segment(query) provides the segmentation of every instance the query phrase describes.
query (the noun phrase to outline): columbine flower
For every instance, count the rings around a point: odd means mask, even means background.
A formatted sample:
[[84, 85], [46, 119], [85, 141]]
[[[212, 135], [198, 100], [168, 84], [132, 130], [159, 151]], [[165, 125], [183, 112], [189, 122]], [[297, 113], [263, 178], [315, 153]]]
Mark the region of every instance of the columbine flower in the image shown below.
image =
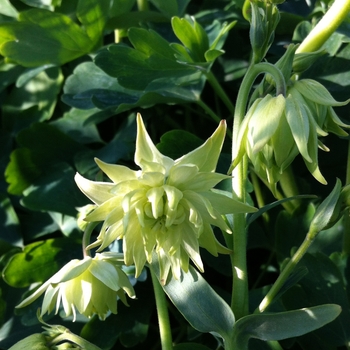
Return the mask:
[[123, 303], [127, 305], [125, 293], [130, 297], [135, 297], [134, 289], [124, 272], [120, 268], [123, 262], [121, 254], [109, 252], [107, 253], [98, 254], [93, 258], [88, 256], [81, 260], [76, 259], [71, 261], [67, 264], [40, 287], [30, 296], [21, 302], [16, 308], [27, 306], [45, 292], [41, 313], [42, 315], [55, 309], [56, 314], [59, 310], [61, 302], [67, 317], [71, 315], [76, 319], [76, 310], [80, 313], [88, 317], [97, 314], [101, 319], [105, 319], [108, 312], [117, 313], [117, 298], [121, 299]]
[[162, 281], [165, 283], [170, 267], [175, 278], [180, 278], [181, 270], [188, 271], [189, 257], [201, 272], [203, 267], [198, 247], [203, 247], [216, 257], [218, 253], [230, 253], [228, 249], [224, 247], [216, 240], [211, 225], [217, 226], [227, 233], [232, 233], [221, 215], [229, 213], [254, 211], [256, 209], [211, 190], [217, 183], [230, 177], [214, 172], [226, 132], [226, 125], [223, 120], [212, 136], [199, 148], [176, 160], [163, 155], [157, 150], [146, 130], [140, 115], [137, 115], [137, 134], [135, 162], [142, 170], [134, 171], [124, 166], [108, 164], [96, 159], [98, 166], [113, 182], [96, 182], [90, 181], [77, 174], [75, 179], [80, 189], [97, 205], [96, 209], [84, 219], [88, 221], [104, 221], [102, 228], [96, 242], [87, 248], [100, 246], [98, 251], [102, 250], [116, 239], [123, 239], [123, 247], [125, 263], [136, 267], [136, 277], [140, 275], [146, 261], [151, 262], [154, 250], [158, 255]]
[[293, 82], [287, 91], [287, 99], [280, 95], [274, 98], [270, 95], [257, 99], [250, 108], [241, 125], [236, 143], [236, 153], [232, 167], [233, 169], [246, 153], [252, 162], [255, 170], [262, 178], [266, 179], [274, 187], [278, 181], [281, 173], [289, 166], [299, 152], [310, 172], [320, 183], [327, 184], [319, 169], [318, 164], [317, 148], [326, 151], [330, 150], [317, 138], [321, 136], [327, 136], [329, 131], [340, 136], [348, 136], [342, 127], [350, 127], [341, 121], [333, 110], [333, 106], [346, 105], [350, 101], [340, 102], [335, 100], [324, 86], [314, 80], [306, 79]]

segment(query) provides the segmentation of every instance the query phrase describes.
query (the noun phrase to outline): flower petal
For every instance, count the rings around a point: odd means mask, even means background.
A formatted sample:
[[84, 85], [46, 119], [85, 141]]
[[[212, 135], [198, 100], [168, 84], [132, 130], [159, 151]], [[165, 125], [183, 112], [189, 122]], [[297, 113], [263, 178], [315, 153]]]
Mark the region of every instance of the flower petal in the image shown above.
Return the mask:
[[114, 196], [110, 191], [115, 185], [112, 183], [100, 182], [96, 182], [86, 179], [77, 172], [75, 176], [75, 181], [80, 190], [91, 200], [96, 204], [101, 204]]
[[135, 163], [143, 169], [143, 162], [161, 164], [166, 170], [170, 169], [174, 162], [172, 159], [161, 154], [155, 146], [146, 130], [146, 129], [141, 116], [138, 112], [137, 117], [137, 135], [136, 144], [135, 159]]
[[324, 86], [318, 82], [314, 80], [310, 79], [302, 79], [294, 83], [294, 87], [304, 96], [308, 99], [314, 102], [322, 105], [333, 106], [341, 106], [345, 105], [350, 102], [350, 99], [343, 102], [336, 101]]
[[222, 120], [218, 127], [212, 135], [207, 140], [204, 144], [191, 152], [176, 160], [175, 163], [177, 165], [194, 164], [198, 166], [198, 171], [203, 172], [211, 172], [215, 171], [224, 140], [226, 132], [226, 124], [225, 120]]
[[102, 161], [95, 157], [95, 161], [101, 170], [116, 184], [122, 181], [130, 180], [134, 180], [138, 178], [137, 177], [138, 172], [132, 170], [127, 167], [119, 165], [113, 164], [109, 164]]

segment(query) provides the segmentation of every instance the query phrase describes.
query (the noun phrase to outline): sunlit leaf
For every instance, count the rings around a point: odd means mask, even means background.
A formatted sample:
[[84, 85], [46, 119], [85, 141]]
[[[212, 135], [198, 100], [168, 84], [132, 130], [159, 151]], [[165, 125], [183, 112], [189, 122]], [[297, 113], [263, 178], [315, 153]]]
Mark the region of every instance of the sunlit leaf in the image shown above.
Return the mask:
[[[67, 16], [57, 13], [42, 9], [33, 9], [19, 13], [19, 22], [7, 22], [0, 24], [0, 53], [8, 59], [26, 67], [34, 67], [50, 63], [59, 65], [68, 62], [89, 52], [93, 44], [89, 38], [82, 29]], [[31, 44], [35, 41], [35, 45]]]
[[254, 338], [266, 341], [281, 340], [298, 336], [303, 335], [321, 327], [334, 320], [341, 313], [341, 306], [333, 304], [327, 304], [314, 307], [291, 311], [271, 314], [256, 314], [245, 316], [237, 321], [234, 328], [234, 343], [238, 349], [243, 350], [248, 349], [248, 342], [250, 338]]
[[27, 245], [22, 252], [14, 255], [9, 261], [3, 271], [3, 279], [10, 285], [17, 288], [24, 288], [35, 282], [43, 282], [55, 273], [76, 254], [81, 246], [74, 241], [66, 238], [57, 238], [44, 241], [40, 241]]

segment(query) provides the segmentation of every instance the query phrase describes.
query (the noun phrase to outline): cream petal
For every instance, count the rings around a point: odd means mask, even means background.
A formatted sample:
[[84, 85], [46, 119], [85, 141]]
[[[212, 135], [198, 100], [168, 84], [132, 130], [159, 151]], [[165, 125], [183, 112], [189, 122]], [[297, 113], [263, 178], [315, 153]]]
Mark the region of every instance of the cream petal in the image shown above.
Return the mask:
[[[50, 313], [57, 305], [57, 299], [59, 290], [59, 286], [54, 287], [50, 285], [46, 290], [41, 309], [41, 315], [43, 315], [47, 312]], [[57, 313], [58, 312], [58, 308], [56, 307], [55, 313]]]
[[217, 211], [221, 214], [244, 213], [249, 213], [256, 212], [257, 209], [247, 204], [245, 204], [239, 201], [224, 195], [224, 193], [229, 193], [227, 192], [214, 189], [211, 191], [201, 192], [200, 195], [206, 198]]
[[92, 261], [94, 262], [90, 265], [89, 270], [93, 276], [94, 276], [109, 288], [115, 291], [117, 291], [121, 288], [119, 284], [119, 276], [117, 272], [115, 267], [110, 263], [102, 260], [97, 260], [99, 261]]
[[67, 265], [66, 265], [57, 273], [51, 278], [51, 282], [52, 284], [56, 284], [68, 281], [73, 279], [79, 276], [86, 271], [92, 262], [92, 258], [88, 256], [81, 260], [75, 259], [70, 261]]
[[110, 191], [115, 185], [112, 183], [100, 182], [96, 182], [86, 179], [77, 172], [75, 176], [75, 181], [80, 190], [92, 201], [96, 204], [100, 205], [114, 196]]
[[119, 165], [113, 164], [109, 164], [102, 161], [95, 157], [95, 161], [101, 170], [116, 184], [123, 181], [129, 180], [133, 180], [137, 179], [138, 172], [132, 170], [127, 167]]
[[104, 220], [108, 217], [121, 215], [120, 212], [122, 212], [121, 207], [121, 198], [115, 197], [114, 197], [103, 203], [96, 208], [90, 213], [86, 216], [85, 221], [93, 222], [96, 221], [102, 221]]
[[16, 304], [16, 308], [21, 308], [26, 306], [30, 304], [42, 295], [47, 289], [50, 285], [51, 281], [50, 279], [43, 284], [32, 294], [26, 298], [20, 303], [17, 306]]
[[146, 194], [146, 196], [151, 204], [153, 218], [157, 219], [162, 216], [163, 216], [164, 212], [164, 205], [163, 200], [164, 188], [162, 187], [154, 187], [149, 190]]
[[186, 184], [193, 179], [198, 172], [198, 168], [196, 165], [192, 164], [177, 164], [172, 167], [170, 171], [169, 176], [166, 182], [168, 186], [169, 185], [177, 188], [180, 190], [182, 190], [186, 188]]
[[205, 172], [207, 173], [199, 173], [192, 179], [184, 184], [184, 186], [186, 190], [198, 191], [207, 191], [211, 189], [215, 186], [220, 182], [226, 179], [232, 179], [232, 177], [224, 174]]

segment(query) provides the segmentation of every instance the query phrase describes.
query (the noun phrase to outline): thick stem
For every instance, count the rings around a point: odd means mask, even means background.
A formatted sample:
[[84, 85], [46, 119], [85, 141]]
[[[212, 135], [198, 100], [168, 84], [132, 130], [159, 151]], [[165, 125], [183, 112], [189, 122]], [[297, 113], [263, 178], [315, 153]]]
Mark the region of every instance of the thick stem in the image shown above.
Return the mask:
[[[231, 307], [235, 315], [236, 320], [248, 314], [248, 282], [247, 273], [246, 250], [246, 214], [234, 214], [233, 221], [234, 238], [233, 243], [233, 253], [231, 256], [231, 261], [233, 276], [233, 281]], [[250, 91], [253, 84], [258, 75], [262, 73], [266, 73], [271, 74], [276, 83], [276, 95], [281, 93], [285, 95], [286, 89], [284, 78], [280, 70], [274, 66], [268, 63], [260, 63], [250, 67], [247, 72], [243, 80], [238, 94], [236, 108], [234, 116], [232, 154], [235, 154], [236, 142], [240, 126], [245, 114]], [[248, 163], [247, 156], [244, 156], [242, 160], [232, 172], [233, 177], [232, 181], [233, 195], [244, 203], [246, 202], [246, 191], [247, 165]]]
[[347, 16], [350, 10], [350, 0], [335, 0], [332, 6], [304, 40], [299, 47], [295, 53], [304, 53], [317, 51], [335, 31]]
[[316, 235], [312, 232], [308, 232], [307, 236], [301, 245], [287, 264], [265, 297], [260, 304], [257, 312], [261, 312], [265, 311], [267, 307], [271, 304], [275, 297], [287, 280], [290, 275], [293, 271], [298, 263], [305, 254], [313, 241]]
[[159, 325], [161, 344], [162, 350], [173, 350], [172, 341], [172, 335], [171, 331], [168, 311], [166, 297], [164, 291], [151, 267], [150, 269], [155, 297]]

